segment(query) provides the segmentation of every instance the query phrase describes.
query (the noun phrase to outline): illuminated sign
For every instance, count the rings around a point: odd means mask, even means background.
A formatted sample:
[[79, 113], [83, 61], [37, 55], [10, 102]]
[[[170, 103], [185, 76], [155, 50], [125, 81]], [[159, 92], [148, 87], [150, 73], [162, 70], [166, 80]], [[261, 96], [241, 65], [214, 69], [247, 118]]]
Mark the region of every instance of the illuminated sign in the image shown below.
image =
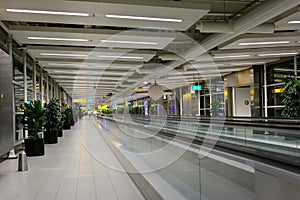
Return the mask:
[[273, 93], [281, 93], [285, 92], [285, 88], [277, 88], [273, 90]]
[[93, 102], [93, 98], [88, 98], [87, 101], [88, 102], [90, 103]]
[[192, 87], [192, 91], [201, 91], [202, 89], [202, 85], [193, 85]]
[[73, 99], [72, 101], [76, 103], [86, 103], [86, 99]]
[[128, 107], [129, 106], [132, 105], [132, 102], [127, 102]]

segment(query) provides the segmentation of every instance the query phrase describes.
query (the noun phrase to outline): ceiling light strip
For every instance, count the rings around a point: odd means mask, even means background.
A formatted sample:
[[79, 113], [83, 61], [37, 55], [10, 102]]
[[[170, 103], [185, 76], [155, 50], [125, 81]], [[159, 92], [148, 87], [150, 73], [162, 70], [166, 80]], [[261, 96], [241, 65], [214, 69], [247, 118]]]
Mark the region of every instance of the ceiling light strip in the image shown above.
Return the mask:
[[71, 63], [48, 63], [48, 66], [75, 66], [84, 67], [89, 65], [83, 64], [77, 64], [73, 63], [75, 64]]
[[40, 53], [41, 56], [58, 56], [73, 57], [85, 57], [88, 55], [80, 54], [67, 54], [53, 53]]
[[289, 21], [288, 24], [300, 24], [300, 20], [292, 20], [294, 21]]
[[114, 40], [100, 40], [100, 42], [105, 43], [111, 43], [126, 44], [131, 44], [146, 45], [156, 45], [159, 43], [155, 42], [151, 42], [135, 41], [130, 41]]
[[289, 41], [269, 41], [267, 42], [245, 42], [239, 43], [239, 46], [243, 46], [258, 45], [262, 45], [277, 44], [287, 44], [291, 42]]
[[104, 55], [100, 55], [97, 57], [102, 58], [112, 58], [127, 59], [132, 59], [143, 60], [144, 58], [145, 57], [137, 56], [116, 56]]
[[135, 20], [140, 20], [153, 21], [170, 22], [179, 23], [183, 22], [183, 19], [173, 18], [167, 18], [153, 17], [137, 16], [120, 15], [108, 14], [106, 14], [105, 17], [110, 18], [126, 19]]
[[213, 58], [217, 59], [230, 58], [240, 58], [249, 57], [252, 55], [229, 55], [225, 56], [214, 56]]
[[269, 56], [283, 56], [296, 55], [299, 53], [297, 52], [285, 52], [283, 53], [271, 53], [259, 54], [256, 56], [262, 56], [260, 57]]
[[57, 15], [75, 16], [79, 16], [86, 17], [90, 16], [89, 13], [70, 12], [54, 11], [40, 10], [36, 10], [20, 9], [6, 9], [7, 12], [22, 13], [38, 14], [42, 14]]
[[89, 41], [88, 39], [84, 39], [72, 38], [60, 38], [44, 37], [40, 37], [31, 36], [27, 37], [28, 39], [33, 40], [43, 40], [58, 41], [70, 41], [81, 42], [85, 42]]

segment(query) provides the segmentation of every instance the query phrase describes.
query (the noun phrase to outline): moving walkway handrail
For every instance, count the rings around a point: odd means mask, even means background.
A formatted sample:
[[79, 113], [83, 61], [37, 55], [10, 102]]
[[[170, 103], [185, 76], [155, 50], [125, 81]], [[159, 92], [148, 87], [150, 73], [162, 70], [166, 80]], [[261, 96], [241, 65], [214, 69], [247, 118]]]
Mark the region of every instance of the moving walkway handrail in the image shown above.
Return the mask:
[[[291, 119], [291, 121], [287, 120], [277, 119], [271, 119], [249, 118], [234, 118], [234, 121], [230, 118], [220, 118], [200, 117], [202, 118], [196, 117], [184, 116], [180, 117], [176, 116], [168, 116], [166, 119], [160, 116], [154, 116], [148, 117], [150, 116], [136, 115], [131, 115], [130, 118], [126, 117], [128, 119], [149, 121], [150, 120], [159, 120], [161, 119], [171, 123], [187, 123], [193, 125], [200, 125], [223, 126], [227, 128], [238, 128], [251, 129], [257, 131], [265, 131], [269, 132], [282, 133], [298, 136], [300, 135], [300, 120]], [[118, 119], [118, 114], [113, 116]], [[120, 117], [124, 115], [119, 115]]]

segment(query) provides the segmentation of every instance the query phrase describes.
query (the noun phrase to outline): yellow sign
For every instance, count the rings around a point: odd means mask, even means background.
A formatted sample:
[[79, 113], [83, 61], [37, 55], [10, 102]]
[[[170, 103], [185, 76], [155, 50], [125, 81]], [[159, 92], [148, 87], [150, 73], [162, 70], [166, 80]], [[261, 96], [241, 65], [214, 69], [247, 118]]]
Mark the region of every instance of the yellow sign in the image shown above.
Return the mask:
[[86, 99], [74, 99], [71, 101], [78, 103], [86, 103]]
[[98, 106], [98, 109], [102, 110], [106, 110], [107, 109], [107, 105], [105, 104], [103, 105]]
[[280, 93], [285, 92], [285, 88], [277, 88], [273, 90], [273, 93]]

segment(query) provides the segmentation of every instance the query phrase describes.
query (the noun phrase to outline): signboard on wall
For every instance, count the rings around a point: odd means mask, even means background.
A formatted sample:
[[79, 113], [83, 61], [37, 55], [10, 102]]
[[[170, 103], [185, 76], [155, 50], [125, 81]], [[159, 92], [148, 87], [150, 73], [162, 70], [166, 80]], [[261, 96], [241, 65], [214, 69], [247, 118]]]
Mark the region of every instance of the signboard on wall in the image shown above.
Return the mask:
[[193, 85], [192, 87], [192, 91], [201, 91], [202, 89], [202, 85]]

